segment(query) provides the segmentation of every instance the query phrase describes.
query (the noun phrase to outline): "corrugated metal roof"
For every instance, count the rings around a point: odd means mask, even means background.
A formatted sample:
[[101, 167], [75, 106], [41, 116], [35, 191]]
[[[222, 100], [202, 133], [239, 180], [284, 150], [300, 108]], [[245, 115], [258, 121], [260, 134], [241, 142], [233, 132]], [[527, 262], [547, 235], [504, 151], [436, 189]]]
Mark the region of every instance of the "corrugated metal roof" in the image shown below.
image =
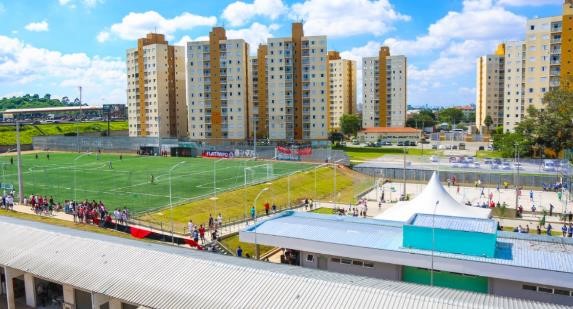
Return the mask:
[[107, 295], [124, 301], [155, 308], [354, 308], [560, 308], [555, 305], [419, 285], [354, 276], [225, 256], [182, 248], [123, 239], [9, 218], [0, 217], [0, 264], [27, 272], [52, 281]]
[[467, 218], [438, 215], [435, 216], [426, 214], [417, 214], [412, 221], [411, 225], [424, 227], [446, 229], [462, 231], [485, 233], [492, 234], [496, 233], [497, 225], [495, 221], [490, 219], [485, 219]]
[[[430, 251], [425, 250], [402, 248], [403, 235], [401, 223], [393, 221], [384, 221], [372, 219], [346, 218], [339, 216], [311, 214], [296, 212], [286, 212], [280, 216], [272, 217], [248, 228], [244, 232], [253, 233], [256, 228], [257, 233], [288, 238], [375, 249], [430, 255]], [[436, 252], [433, 255], [455, 259], [497, 264], [569, 273], [573, 274], [573, 241], [560, 237], [526, 235], [514, 233], [499, 232], [497, 237], [496, 252], [493, 258]]]

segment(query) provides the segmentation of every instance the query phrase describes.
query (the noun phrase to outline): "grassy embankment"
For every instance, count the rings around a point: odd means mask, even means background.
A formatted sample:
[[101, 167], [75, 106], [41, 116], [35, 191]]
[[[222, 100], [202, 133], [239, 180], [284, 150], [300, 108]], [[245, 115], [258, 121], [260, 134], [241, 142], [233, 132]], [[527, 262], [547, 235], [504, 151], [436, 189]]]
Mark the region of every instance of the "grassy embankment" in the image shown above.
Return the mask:
[[[211, 213], [215, 218], [220, 212], [224, 219], [224, 223], [231, 221], [242, 220], [249, 216], [255, 197], [266, 187], [267, 191], [262, 192], [257, 202], [256, 208], [258, 216], [264, 215], [264, 202], [275, 203], [279, 210], [287, 207], [289, 199], [288, 186], [288, 177], [282, 177], [269, 183], [265, 183], [227, 192], [218, 195], [217, 200], [205, 199], [178, 206], [173, 208], [173, 218], [176, 232], [182, 232], [190, 219], [197, 224], [206, 224]], [[345, 167], [339, 167], [337, 171], [336, 184], [338, 195], [336, 200], [340, 203], [354, 203], [356, 195], [367, 189], [372, 183], [372, 178], [353, 171]], [[290, 176], [290, 198], [291, 204], [299, 203], [306, 198], [312, 199], [315, 195], [315, 175], [313, 169]], [[334, 186], [334, 169], [330, 167], [323, 167], [316, 170], [316, 200], [321, 201], [330, 201], [334, 200], [333, 190]], [[155, 225], [168, 224], [171, 216], [169, 208], [160, 211], [144, 215], [138, 218]]]
[[[78, 128], [80, 133], [97, 132], [102, 132], [107, 131], [107, 122], [103, 121], [101, 122], [90, 122], [78, 123], [77, 128], [75, 123], [46, 124], [30, 125], [22, 125], [20, 129], [21, 139], [21, 144], [31, 144], [33, 136], [56, 135], [63, 135], [67, 133], [75, 133]], [[15, 126], [0, 126], [0, 145], [16, 145], [16, 130]], [[110, 130], [117, 131], [128, 130], [128, 126], [127, 121], [114, 121], [110, 123]]]

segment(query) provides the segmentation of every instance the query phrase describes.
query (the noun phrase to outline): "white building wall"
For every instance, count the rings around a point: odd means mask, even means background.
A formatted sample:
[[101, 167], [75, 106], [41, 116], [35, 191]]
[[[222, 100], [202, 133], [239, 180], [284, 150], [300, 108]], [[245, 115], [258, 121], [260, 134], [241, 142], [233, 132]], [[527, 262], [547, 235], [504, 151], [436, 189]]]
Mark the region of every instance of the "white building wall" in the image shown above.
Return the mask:
[[387, 76], [390, 76], [390, 84], [387, 92], [389, 96], [388, 113], [389, 119], [388, 123], [390, 127], [405, 127], [407, 106], [407, 88], [406, 83], [407, 61], [405, 56], [389, 56], [387, 61], [388, 65]]
[[210, 61], [208, 52], [209, 48], [209, 42], [187, 42], [187, 50], [186, 67], [187, 73], [186, 77], [187, 93], [188, 115], [188, 128], [190, 139], [202, 139], [206, 138], [206, 133], [207, 123], [205, 117], [205, 82], [204, 78], [210, 81], [210, 77], [204, 77], [203, 71], [204, 70], [203, 61]]
[[503, 109], [504, 115], [503, 124], [505, 132], [513, 132], [518, 123], [522, 120], [526, 111], [524, 105], [524, 63], [526, 55], [526, 48], [523, 41], [508, 41], [505, 46], [504, 103]]
[[[561, 20], [562, 22], [562, 16], [555, 16], [546, 18], [532, 19], [527, 21], [525, 42], [526, 42], [525, 81], [525, 108], [532, 105], [538, 108], [542, 108], [542, 101], [544, 94], [550, 90], [550, 88], [559, 86], [560, 64]], [[554, 44], [551, 42], [560, 42]]]
[[269, 38], [267, 42], [268, 47], [267, 60], [267, 84], [268, 90], [267, 99], [269, 122], [269, 138], [275, 140], [290, 139], [294, 139], [294, 84], [293, 80], [294, 76], [293, 71], [294, 62], [293, 55], [293, 46], [290, 38]]
[[378, 57], [368, 57], [362, 59], [362, 84], [363, 88], [362, 103], [362, 127], [364, 128], [377, 126], [376, 118], [379, 110], [378, 106], [379, 102], [379, 91], [376, 85], [378, 81]]
[[[303, 94], [305, 85], [310, 86], [310, 106], [307, 111], [305, 104], [305, 99], [303, 95], [303, 139], [328, 139], [328, 120], [327, 99], [328, 94], [327, 67], [327, 41], [326, 36], [306, 36], [302, 38], [303, 50], [302, 64]], [[308, 46], [308, 56], [305, 56], [305, 46]]]

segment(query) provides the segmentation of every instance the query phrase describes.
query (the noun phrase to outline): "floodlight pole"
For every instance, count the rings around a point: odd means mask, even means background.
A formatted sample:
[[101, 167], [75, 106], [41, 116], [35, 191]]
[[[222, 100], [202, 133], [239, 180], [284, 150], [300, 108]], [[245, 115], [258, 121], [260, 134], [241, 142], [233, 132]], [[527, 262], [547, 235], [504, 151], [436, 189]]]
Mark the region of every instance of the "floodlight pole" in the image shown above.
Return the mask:
[[337, 205], [337, 194], [336, 190], [337, 186], [337, 163], [343, 160], [344, 159], [340, 159], [334, 162], [333, 161], [334, 173], [334, 189], [333, 187], [334, 192], [334, 196], [333, 200], [335, 205]]
[[403, 186], [403, 195], [404, 201], [406, 198], [406, 194], [407, 196], [406, 189], [406, 162], [406, 149], [404, 144], [403, 149]]
[[435, 217], [436, 209], [439, 203], [439, 200], [437, 200], [434, 207], [433, 211], [432, 220], [432, 245], [431, 258], [431, 262], [430, 285], [433, 286], [434, 284], [434, 260], [435, 240]]
[[515, 209], [518, 209], [518, 205], [519, 201], [518, 202], [519, 197], [519, 193], [518, 195], [519, 189], [519, 172], [520, 168], [519, 161], [519, 144], [517, 143], [515, 143], [515, 154], [516, 162], [518, 163], [516, 169], [515, 189]]
[[17, 158], [18, 180], [18, 191], [19, 204], [23, 204], [24, 200], [24, 188], [23, 184], [22, 165], [21, 149], [20, 132], [20, 125], [18, 121], [16, 121], [17, 144]]
[[[258, 198], [262, 195], [261, 194], [269, 189], [269, 187], [265, 187], [259, 192], [254, 200], [253, 206], [254, 210], [254, 219], [256, 225], [257, 214], [256, 207], [256, 206]], [[257, 242], [257, 227], [254, 227], [255, 239], [255, 256], [257, 260], [260, 258], [259, 253], [259, 248]]]
[[[185, 163], [185, 161], [181, 161], [173, 166], [169, 169], [169, 200], [170, 210], [171, 230], [172, 244], [174, 244], [174, 231], [173, 212], [172, 193], [172, 179], [171, 174], [172, 176], [172, 171], [180, 165]], [[191, 234], [194, 231], [190, 231]]]

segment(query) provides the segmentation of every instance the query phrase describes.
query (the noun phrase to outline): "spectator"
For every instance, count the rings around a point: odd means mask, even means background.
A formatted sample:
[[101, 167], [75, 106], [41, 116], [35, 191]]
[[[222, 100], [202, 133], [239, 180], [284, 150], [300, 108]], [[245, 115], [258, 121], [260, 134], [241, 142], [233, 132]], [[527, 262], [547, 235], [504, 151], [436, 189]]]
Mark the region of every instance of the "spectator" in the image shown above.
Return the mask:
[[272, 205], [272, 212], [273, 214], [276, 213], [277, 209], [276, 205], [274, 202]]
[[253, 205], [250, 210], [251, 219], [254, 220], [255, 220], [255, 208]]
[[548, 224], [547, 227], [546, 233], [548, 236], [552, 236], [551, 232], [552, 228], [551, 224]]
[[537, 227], [537, 235], [541, 235], [541, 229], [539, 225]]
[[573, 237], [573, 224], [570, 223], [568, 229], [568, 235], [566, 236], [570, 237]]
[[201, 241], [201, 243], [204, 244], [205, 242], [205, 227], [202, 225], [201, 224], [199, 230], [199, 234]]
[[265, 215], [266, 213], [267, 217], [269, 215], [270, 205], [268, 201], [264, 204]]
[[566, 224], [564, 223], [562, 227], [562, 236], [565, 237], [567, 236], [567, 229], [568, 231]]
[[237, 258], [238, 257], [242, 257], [243, 250], [242, 249], [239, 245], [236, 251]]

